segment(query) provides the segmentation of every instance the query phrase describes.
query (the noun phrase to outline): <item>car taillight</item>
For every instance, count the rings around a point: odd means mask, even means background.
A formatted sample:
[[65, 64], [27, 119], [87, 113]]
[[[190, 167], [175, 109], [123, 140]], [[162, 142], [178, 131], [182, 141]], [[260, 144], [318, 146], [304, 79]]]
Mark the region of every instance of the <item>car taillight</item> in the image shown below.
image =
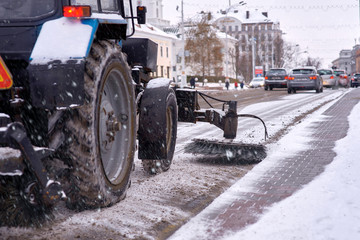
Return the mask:
[[292, 77], [289, 76], [287, 79], [290, 80], [294, 80], [296, 78]]
[[290, 77], [287, 76], [285, 76], [285, 80], [286, 80]]
[[3, 89], [3, 90], [11, 88], [13, 84], [12, 76], [10, 72], [6, 66], [3, 60], [0, 55], [0, 90]]
[[91, 7], [89, 6], [63, 6], [63, 16], [66, 17], [77, 18], [86, 17], [90, 17], [91, 15]]
[[312, 80], [316, 80], [317, 78], [317, 76], [310, 76], [311, 81]]
[[265, 80], [268, 80], [268, 78], [269, 77], [265, 76]]
[[334, 79], [334, 76], [331, 76], [330, 79]]

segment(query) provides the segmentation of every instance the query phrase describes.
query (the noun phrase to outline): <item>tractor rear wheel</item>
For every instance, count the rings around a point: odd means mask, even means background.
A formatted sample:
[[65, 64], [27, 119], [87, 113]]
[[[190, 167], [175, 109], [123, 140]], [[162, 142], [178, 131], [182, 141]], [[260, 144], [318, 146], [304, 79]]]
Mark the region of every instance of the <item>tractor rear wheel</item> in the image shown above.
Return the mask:
[[167, 159], [154, 160], [142, 159], [142, 165], [145, 171], [151, 174], [157, 174], [169, 170], [170, 166], [171, 166], [174, 153], [175, 149], [177, 132], [177, 106], [175, 92], [171, 89], [169, 89], [166, 99], [166, 107], [164, 110], [164, 114], [166, 114], [166, 145], [163, 150], [167, 152]]
[[94, 42], [89, 56], [86, 60], [85, 87], [86, 95], [86, 103], [80, 107], [73, 110], [65, 125], [68, 135], [69, 142], [68, 147], [68, 154], [72, 168], [70, 175], [70, 188], [68, 194], [68, 206], [79, 210], [109, 206], [123, 199], [130, 184], [130, 175], [133, 165], [136, 135], [136, 120], [135, 97], [129, 68], [124, 55], [116, 43], [107, 41]]

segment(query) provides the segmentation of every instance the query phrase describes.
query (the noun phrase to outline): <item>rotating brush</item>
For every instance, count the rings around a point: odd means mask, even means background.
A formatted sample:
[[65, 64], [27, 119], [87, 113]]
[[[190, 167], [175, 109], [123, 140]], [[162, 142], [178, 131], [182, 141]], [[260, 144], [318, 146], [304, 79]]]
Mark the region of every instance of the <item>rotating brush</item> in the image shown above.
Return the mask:
[[185, 146], [185, 152], [188, 153], [197, 154], [225, 159], [229, 161], [233, 161], [247, 163], [256, 163], [262, 161], [267, 156], [266, 151], [266, 147], [260, 144], [247, 144], [236, 142], [230, 142], [213, 140], [199, 139], [192, 139], [192, 142]]
[[[34, 182], [33, 177], [29, 172], [25, 171], [22, 176], [0, 176], [0, 226], [17, 227], [40, 227], [48, 221], [53, 219], [54, 217], [52, 213], [52, 207], [46, 206], [43, 202], [40, 193], [36, 191], [36, 182]], [[28, 194], [29, 186], [33, 187], [34, 194]], [[23, 186], [28, 186], [27, 189]]]

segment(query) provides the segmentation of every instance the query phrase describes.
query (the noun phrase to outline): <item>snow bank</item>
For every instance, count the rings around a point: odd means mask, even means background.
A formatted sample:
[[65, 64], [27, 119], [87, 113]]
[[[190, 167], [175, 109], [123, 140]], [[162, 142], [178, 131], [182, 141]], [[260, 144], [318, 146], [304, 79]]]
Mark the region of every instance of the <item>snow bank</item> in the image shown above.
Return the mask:
[[269, 240], [288, 239], [360, 239], [360, 207], [358, 203], [360, 196], [360, 175], [359, 173], [360, 165], [358, 149], [353, 145], [358, 142], [358, 136], [360, 136], [360, 130], [357, 123], [360, 118], [360, 104], [357, 104], [349, 117], [350, 126], [347, 136], [336, 143], [335, 149], [337, 156], [331, 164], [326, 167], [325, 172], [301, 190], [285, 200], [273, 206], [258, 222], [241, 232], [235, 234], [226, 238], [227, 240], [244, 239], [265, 239]]

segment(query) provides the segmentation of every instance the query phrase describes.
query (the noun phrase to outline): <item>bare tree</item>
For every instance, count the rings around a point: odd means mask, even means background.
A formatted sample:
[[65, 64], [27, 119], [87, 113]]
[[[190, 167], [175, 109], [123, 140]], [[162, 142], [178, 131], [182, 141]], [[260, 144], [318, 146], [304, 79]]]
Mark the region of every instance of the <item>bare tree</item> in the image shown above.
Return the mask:
[[190, 53], [186, 60], [187, 65], [191, 68], [193, 72], [200, 75], [204, 78], [205, 76], [218, 75], [220, 71], [221, 73], [223, 61], [223, 56], [222, 52], [223, 46], [220, 40], [216, 34], [216, 29], [209, 23], [212, 17], [210, 13], [206, 13], [208, 14], [203, 14], [201, 20], [197, 22], [193, 22], [193, 26], [186, 32], [187, 36], [186, 44], [185, 49]]
[[274, 59], [274, 67], [279, 68], [284, 66], [284, 61], [285, 63], [284, 56], [285, 53], [284, 48], [284, 41], [281, 36], [282, 35], [278, 35], [274, 40], [274, 56], [272, 56]]
[[309, 56], [303, 63], [304, 66], [312, 66], [318, 69], [319, 68], [322, 66], [322, 62], [320, 58], [313, 58]]
[[283, 47], [283, 65], [280, 67], [283, 67], [289, 69], [296, 67], [297, 63], [296, 64], [297, 59], [298, 51], [296, 47], [292, 44], [290, 43], [284, 42]]
[[245, 81], [245, 82], [249, 82], [252, 78], [252, 67], [251, 61], [252, 57], [251, 52], [249, 53], [244, 53], [239, 56], [239, 66], [238, 66], [240, 74], [244, 77]]

